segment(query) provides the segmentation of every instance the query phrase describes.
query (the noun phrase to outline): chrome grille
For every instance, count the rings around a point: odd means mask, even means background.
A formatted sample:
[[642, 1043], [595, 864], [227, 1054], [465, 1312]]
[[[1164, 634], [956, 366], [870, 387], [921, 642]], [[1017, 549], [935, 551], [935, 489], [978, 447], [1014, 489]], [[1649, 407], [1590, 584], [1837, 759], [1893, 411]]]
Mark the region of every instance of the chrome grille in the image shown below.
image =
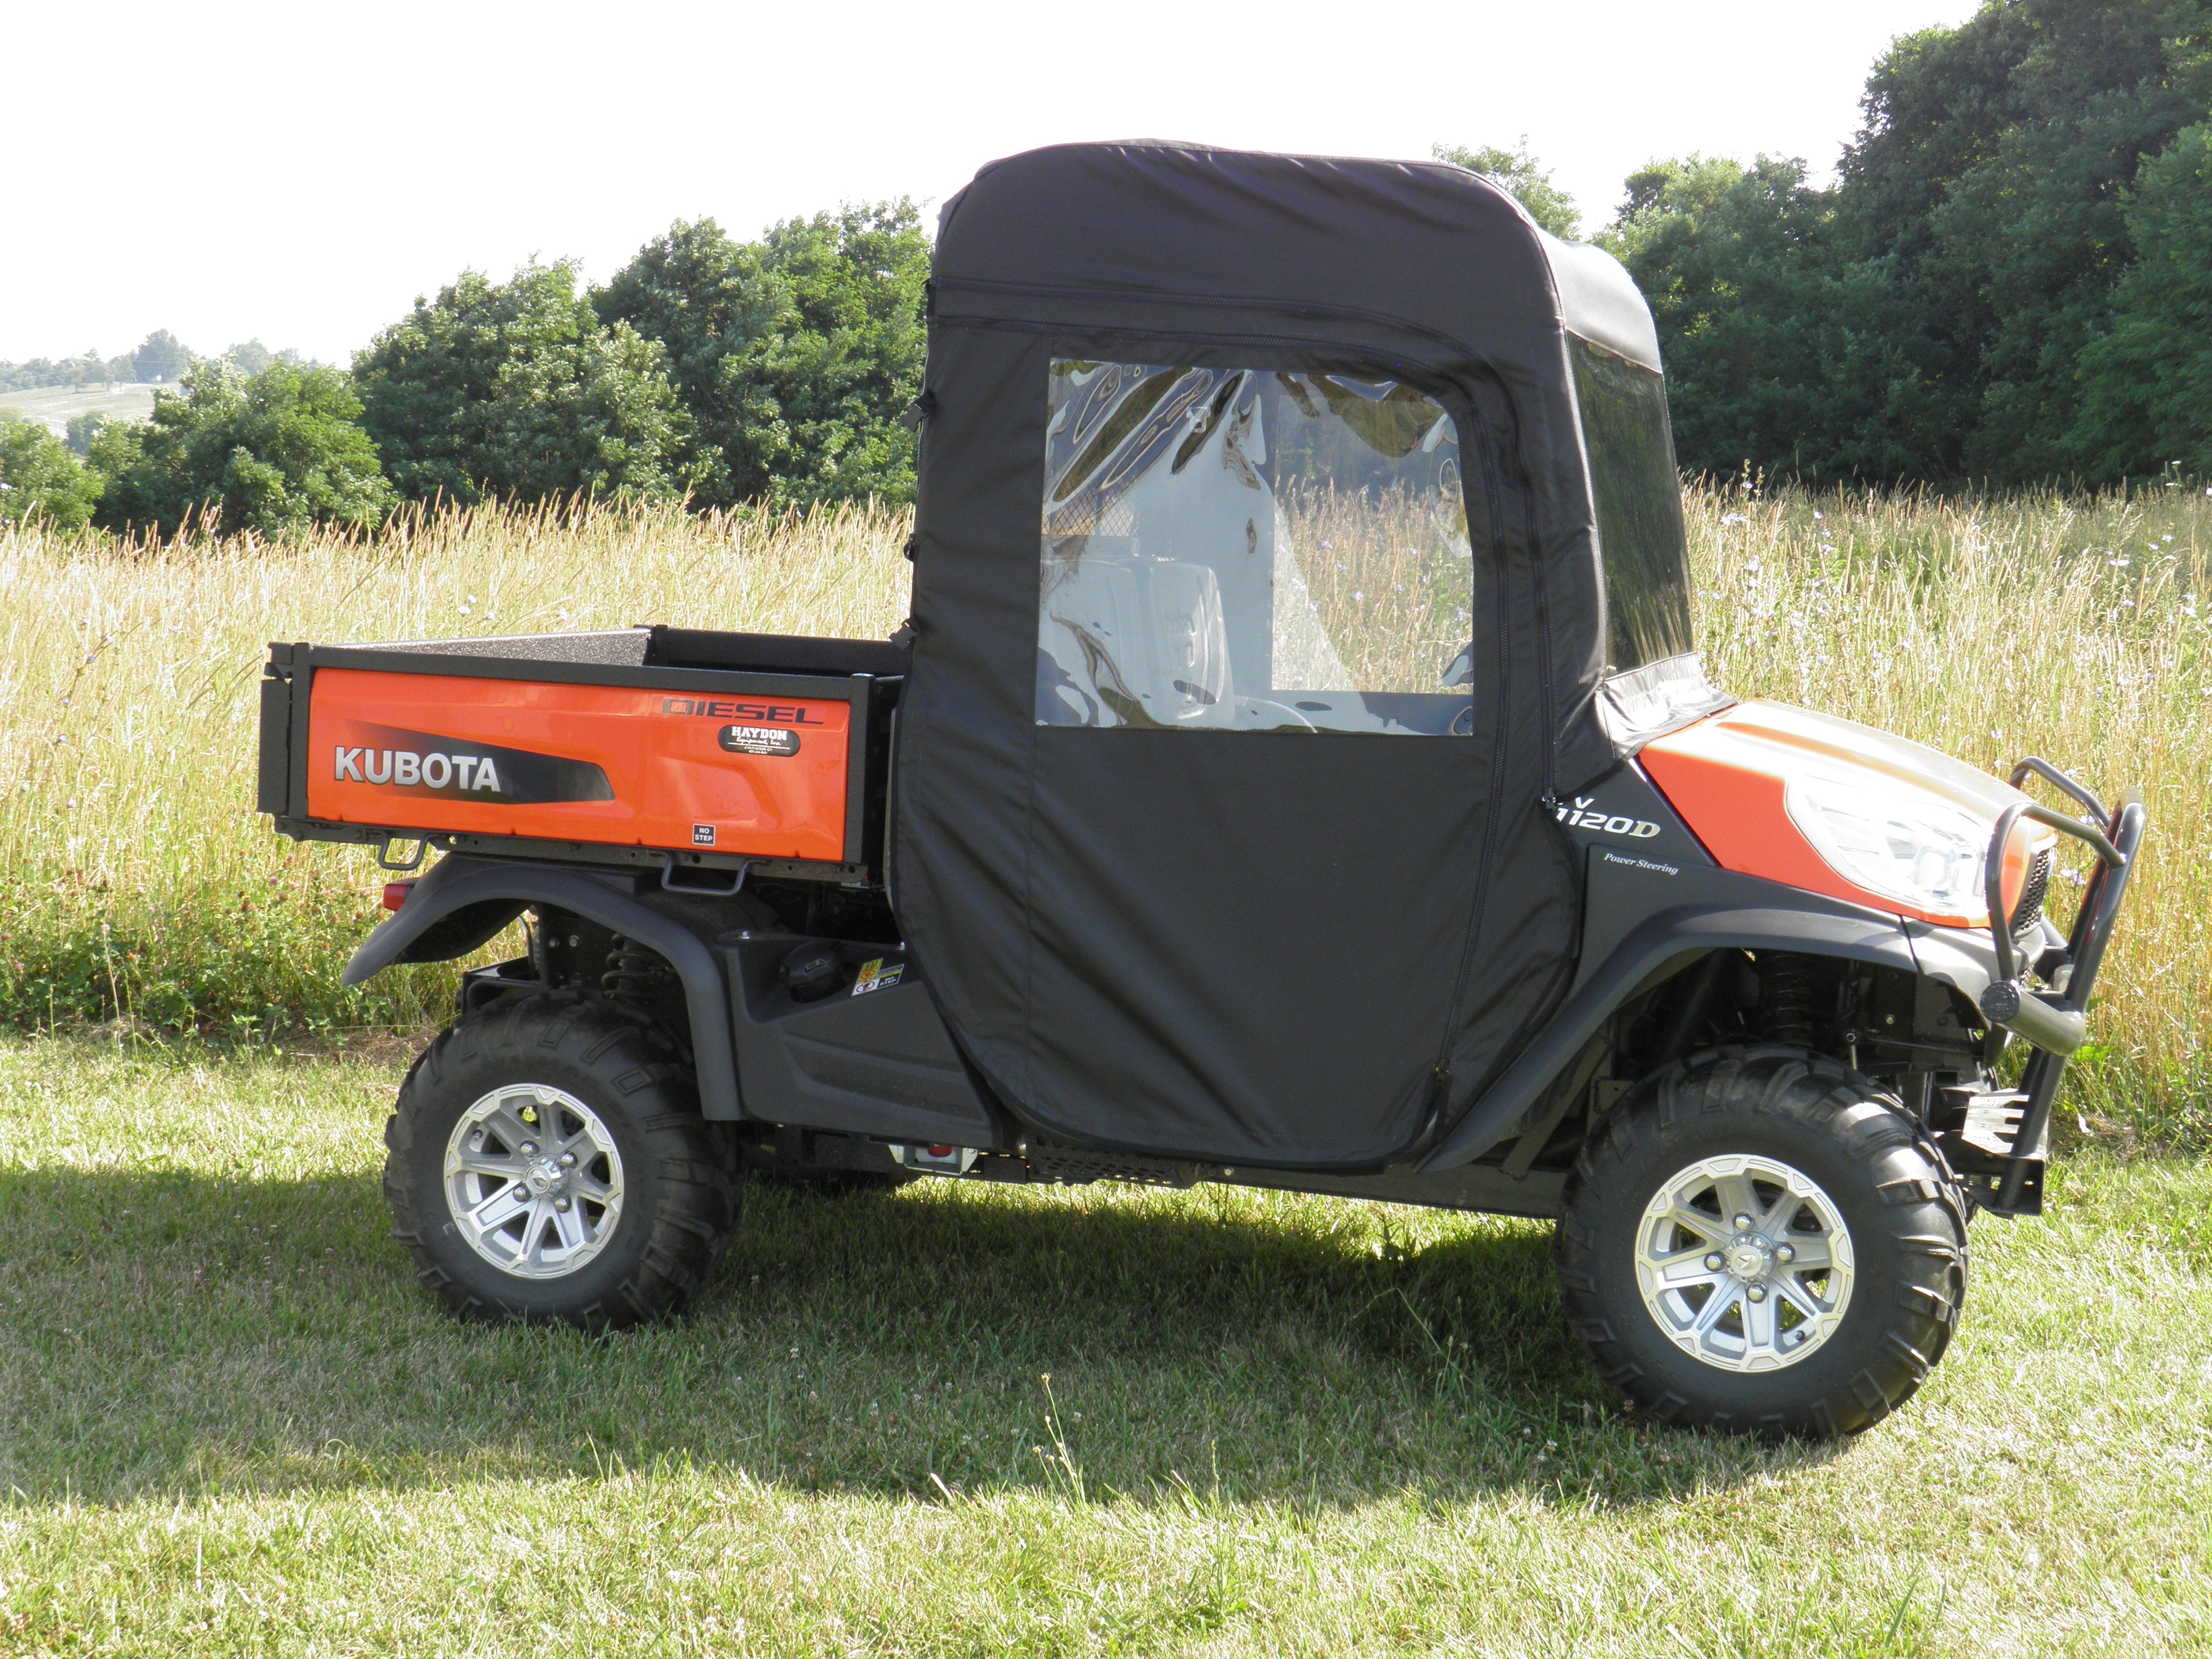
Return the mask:
[[2032, 929], [2042, 916], [2055, 858], [2055, 848], [2046, 848], [2034, 856], [2030, 862], [2021, 891], [2012, 915], [2012, 930], [2015, 936]]

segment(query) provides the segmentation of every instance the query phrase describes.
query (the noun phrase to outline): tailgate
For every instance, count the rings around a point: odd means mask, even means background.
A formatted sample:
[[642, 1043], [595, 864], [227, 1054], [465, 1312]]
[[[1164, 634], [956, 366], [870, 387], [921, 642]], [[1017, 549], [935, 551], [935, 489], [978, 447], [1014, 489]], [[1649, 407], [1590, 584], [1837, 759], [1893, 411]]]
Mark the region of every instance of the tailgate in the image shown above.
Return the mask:
[[867, 675], [769, 673], [562, 659], [553, 635], [532, 655], [474, 655], [427, 647], [272, 646], [263, 690], [258, 805], [282, 832], [305, 838], [365, 842], [429, 839], [465, 850], [644, 854], [620, 860], [714, 865], [763, 860], [854, 867], [866, 864], [866, 782], [885, 684]]

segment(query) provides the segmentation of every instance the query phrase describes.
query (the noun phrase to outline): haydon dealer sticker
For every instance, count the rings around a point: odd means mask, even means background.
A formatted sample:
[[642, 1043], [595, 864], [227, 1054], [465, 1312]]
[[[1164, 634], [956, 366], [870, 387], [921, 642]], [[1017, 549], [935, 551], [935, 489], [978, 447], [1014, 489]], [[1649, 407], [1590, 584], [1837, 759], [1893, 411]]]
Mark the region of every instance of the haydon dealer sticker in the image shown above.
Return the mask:
[[778, 726], [732, 725], [722, 727], [717, 734], [718, 744], [725, 751], [753, 756], [786, 757], [797, 755], [802, 744], [798, 732]]
[[384, 726], [349, 722], [344, 737], [359, 741], [332, 745], [333, 781], [377, 787], [399, 795], [515, 804], [613, 800], [617, 796], [603, 769], [591, 762]]

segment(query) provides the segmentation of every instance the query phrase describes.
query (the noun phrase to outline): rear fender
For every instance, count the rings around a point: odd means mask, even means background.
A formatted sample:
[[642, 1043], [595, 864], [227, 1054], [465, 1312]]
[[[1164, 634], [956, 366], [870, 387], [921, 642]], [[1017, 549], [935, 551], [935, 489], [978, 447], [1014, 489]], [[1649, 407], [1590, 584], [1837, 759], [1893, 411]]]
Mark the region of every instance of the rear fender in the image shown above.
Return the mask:
[[412, 885], [401, 909], [374, 929], [349, 962], [341, 979], [347, 988], [360, 985], [392, 964], [453, 959], [491, 939], [526, 908], [543, 905], [571, 911], [656, 951], [671, 965], [684, 989], [702, 1114], [710, 1120], [736, 1120], [741, 1114], [726, 985], [720, 963], [705, 942], [680, 921], [647, 907], [592, 874], [558, 866], [450, 854]]

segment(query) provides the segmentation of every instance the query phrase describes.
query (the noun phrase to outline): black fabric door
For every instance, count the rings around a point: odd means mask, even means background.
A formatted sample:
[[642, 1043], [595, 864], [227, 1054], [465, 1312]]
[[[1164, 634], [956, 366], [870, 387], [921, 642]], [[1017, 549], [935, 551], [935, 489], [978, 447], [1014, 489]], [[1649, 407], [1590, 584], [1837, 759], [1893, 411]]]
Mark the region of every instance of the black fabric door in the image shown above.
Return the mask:
[[1376, 1163], [1407, 1147], [1450, 1101], [1439, 1076], [1487, 1068], [1542, 1002], [1562, 963], [1571, 884], [1510, 749], [1540, 746], [1536, 714], [1513, 696], [1511, 664], [1528, 659], [1539, 622], [1498, 472], [1503, 440], [1459, 389], [1413, 365], [1255, 341], [1076, 337], [1021, 330], [940, 326], [932, 337], [933, 416], [925, 430], [913, 670], [902, 713], [893, 873], [897, 904], [956, 1034], [1005, 1100], [1048, 1134], [1212, 1161], [1327, 1168]]

